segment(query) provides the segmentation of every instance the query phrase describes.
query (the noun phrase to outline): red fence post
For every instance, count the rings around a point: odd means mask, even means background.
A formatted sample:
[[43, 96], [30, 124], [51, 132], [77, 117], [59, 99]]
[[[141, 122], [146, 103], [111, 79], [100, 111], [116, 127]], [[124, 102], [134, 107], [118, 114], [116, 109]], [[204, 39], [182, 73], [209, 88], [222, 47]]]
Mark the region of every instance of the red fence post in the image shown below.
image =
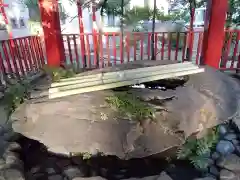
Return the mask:
[[82, 62], [83, 68], [86, 68], [87, 67], [86, 56], [85, 47], [85, 43], [84, 28], [82, 18], [83, 18], [82, 11], [81, 3], [79, 1], [77, 2], [78, 14], [79, 25], [80, 37], [80, 46], [81, 50]]
[[44, 35], [47, 58], [47, 61], [49, 66], [59, 66], [65, 62], [64, 48], [63, 41], [61, 33], [60, 22], [58, 8], [58, 0], [50, 0], [52, 1], [46, 0], [38, 0], [39, 4], [40, 11], [42, 24]]
[[204, 34], [203, 47], [203, 55], [201, 64], [205, 64], [215, 68], [219, 68], [219, 63], [221, 58], [223, 45], [224, 37], [224, 27], [226, 18], [226, 14], [228, 7], [228, 0], [220, 0], [222, 1], [216, 0], [210, 0], [208, 1], [207, 12], [205, 22]]

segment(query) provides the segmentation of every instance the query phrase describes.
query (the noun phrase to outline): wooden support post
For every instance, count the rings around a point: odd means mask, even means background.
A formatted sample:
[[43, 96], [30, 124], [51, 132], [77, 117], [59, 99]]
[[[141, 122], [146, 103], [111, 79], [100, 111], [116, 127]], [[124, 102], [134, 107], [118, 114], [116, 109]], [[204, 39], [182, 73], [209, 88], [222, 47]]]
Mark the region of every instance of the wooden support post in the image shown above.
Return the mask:
[[87, 66], [86, 58], [85, 45], [84, 27], [82, 19], [83, 19], [82, 11], [82, 7], [80, 2], [78, 1], [77, 0], [78, 16], [79, 23], [80, 39], [80, 44], [82, 60], [82, 64], [83, 68], [86, 68]]
[[204, 33], [203, 48], [203, 52], [201, 60], [201, 64], [204, 64], [218, 69], [219, 67], [220, 62], [221, 58], [224, 39], [225, 30], [224, 26], [225, 26], [226, 15], [228, 7], [228, 0], [220, 0], [222, 1], [216, 0], [209, 0], [208, 2], [205, 22]]
[[96, 6], [94, 2], [92, 5], [92, 19], [93, 27], [92, 31], [93, 35], [93, 40], [94, 56], [94, 66], [99, 67], [99, 63], [98, 48], [98, 36], [97, 38], [98, 30], [96, 20]]
[[65, 58], [63, 40], [61, 33], [60, 21], [58, 7], [58, 0], [38, 0], [39, 4], [40, 11], [43, 30], [44, 36], [45, 44], [47, 59], [47, 63], [49, 66], [53, 66], [58, 67], [65, 64]]

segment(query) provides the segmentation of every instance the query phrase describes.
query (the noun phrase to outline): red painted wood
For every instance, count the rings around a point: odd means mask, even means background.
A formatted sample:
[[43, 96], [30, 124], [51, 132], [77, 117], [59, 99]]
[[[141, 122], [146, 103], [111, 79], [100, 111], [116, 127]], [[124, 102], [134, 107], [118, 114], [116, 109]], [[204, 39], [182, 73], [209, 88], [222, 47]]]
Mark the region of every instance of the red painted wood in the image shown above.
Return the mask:
[[95, 67], [98, 66], [97, 61], [97, 56], [98, 44], [97, 40], [98, 42], [97, 38], [97, 34], [94, 30], [92, 35], [93, 37], [93, 46], [94, 50], [93, 48], [94, 56], [94, 65]]
[[33, 49], [33, 44], [30, 37], [26, 38], [28, 39], [29, 45], [30, 53], [32, 57], [33, 66], [36, 71], [38, 69], [36, 57]]
[[127, 58], [127, 62], [131, 61], [130, 60], [130, 47], [129, 49], [130, 41], [130, 33], [127, 33], [126, 38], [126, 46]]
[[117, 52], [116, 49], [116, 35], [117, 34], [113, 33], [113, 41], [114, 55], [114, 65], [116, 65]]
[[0, 71], [4, 76], [6, 72], [4, 65], [4, 62], [3, 57], [1, 52], [0, 55]]
[[123, 36], [124, 35], [120, 34], [120, 60], [122, 65], [124, 61], [123, 59], [124, 55], [123, 44], [124, 46], [123, 41]]
[[179, 48], [178, 50], [179, 46], [179, 41], [180, 33], [179, 32], [175, 33], [177, 34], [176, 45], [175, 57], [175, 61], [177, 61], [178, 56], [178, 52]]
[[79, 62], [78, 49], [77, 48], [76, 37], [77, 39], [76, 35], [73, 35], [74, 47], [75, 54], [77, 66], [79, 70], [80, 65]]
[[70, 45], [71, 41], [70, 43], [70, 37], [68, 37], [72, 35], [68, 35], [67, 37], [67, 41], [69, 53], [69, 56], [71, 65], [73, 65], [73, 59], [72, 54], [71, 43]]
[[9, 56], [6, 44], [8, 43], [6, 41], [2, 41], [2, 46], [5, 58], [7, 67], [7, 71], [12, 74], [13, 74], [13, 69], [11, 65]]
[[39, 60], [38, 60], [41, 67], [43, 67], [44, 64], [42, 59], [40, 47], [39, 41], [39, 37], [37, 36], [34, 37], [35, 41], [36, 47], [38, 54]]
[[164, 60], [164, 52], [165, 38], [165, 34], [163, 31], [162, 36], [162, 41], [161, 54], [161, 60]]
[[83, 33], [84, 33], [84, 28], [82, 18], [82, 8], [80, 3], [79, 1], [77, 2], [78, 12], [79, 27], [80, 33], [80, 45], [81, 51], [82, 61], [83, 67], [85, 67], [87, 62], [86, 63], [86, 59], [84, 58], [86, 58], [85, 54], [86, 56], [85, 45], [85, 40], [84, 36], [85, 37]]
[[205, 64], [218, 69], [219, 68], [219, 64], [221, 57], [223, 44], [224, 36], [224, 29], [226, 17], [226, 13], [228, 8], [228, 0], [220, 0], [222, 1], [216, 0], [209, 0], [208, 2], [206, 18], [205, 23], [204, 37], [203, 46], [203, 64]]
[[150, 60], [150, 53], [152, 52], [150, 50], [151, 46], [150, 48], [151, 44], [150, 46], [151, 42], [151, 33], [148, 33], [148, 42], [147, 49], [148, 53], [147, 51], [148, 56], [148, 60]]
[[22, 54], [22, 57], [24, 58], [22, 58], [24, 62], [27, 72], [31, 71], [30, 70], [30, 66], [28, 62], [28, 58], [26, 53], [25, 48], [23, 44], [23, 40], [25, 40], [21, 38], [20, 40], [19, 38], [20, 43], [19, 41], [21, 50]]
[[17, 39], [14, 39], [13, 42], [15, 46], [14, 52], [15, 50], [14, 54], [15, 58], [16, 62], [15, 60], [16, 64], [20, 65], [18, 66], [20, 67], [16, 70], [20, 70], [21, 71], [21, 75], [25, 75], [26, 74], [24, 70], [23, 64], [20, 52], [19, 51], [20, 46], [18, 46]]
[[37, 36], [36, 38], [37, 40], [37, 45], [39, 50], [40, 56], [40, 60], [43, 67], [45, 63], [44, 60], [44, 56], [42, 48], [41, 38]]
[[237, 65], [237, 69], [240, 69], [240, 55], [239, 53]]
[[109, 66], [111, 62], [110, 61], [110, 52], [109, 41], [109, 37], [107, 32], [105, 36], [106, 40], [107, 52], [107, 66]]
[[89, 38], [89, 34], [86, 34], [86, 39], [87, 43], [86, 41], [87, 45], [86, 43], [87, 49], [88, 64], [89, 68], [91, 68], [92, 64], [91, 63], [90, 48]]
[[236, 59], [237, 55], [238, 48], [239, 44], [240, 36], [240, 31], [236, 32], [237, 34], [236, 41], [235, 45], [232, 59], [230, 68], [233, 68], [235, 59]]
[[28, 61], [30, 65], [31, 68], [29, 69], [34, 70], [34, 62], [32, 56], [31, 57], [30, 47], [28, 43], [28, 39], [26, 38], [24, 38], [24, 45], [26, 49], [26, 52], [28, 57]]
[[144, 34], [143, 32], [141, 35], [141, 40], [140, 44], [141, 42], [140, 47], [140, 52], [141, 60], [143, 60], [143, 56], [144, 52], [143, 48]]
[[41, 16], [41, 20], [43, 29], [45, 44], [46, 49], [47, 61], [49, 66], [61, 66], [59, 65], [65, 63], [65, 58], [63, 40], [62, 38], [60, 24], [58, 6], [58, 0], [50, 0], [52, 1], [46, 0], [38, 0], [39, 7]]
[[228, 39], [226, 48], [224, 53], [223, 60], [223, 66], [226, 67], [228, 60], [230, 49], [231, 48], [232, 36], [233, 35], [232, 32], [229, 32], [229, 39]]
[[198, 41], [197, 53], [196, 58], [196, 64], [199, 64], [199, 61], [201, 50], [202, 41], [203, 33], [199, 32]]
[[33, 37], [31, 37], [31, 40], [33, 45], [33, 49], [35, 53], [36, 61], [36, 62], [38, 66], [38, 68], [41, 68], [40, 54], [39, 53], [36, 41], [36, 39], [33, 35]]
[[100, 67], [104, 68], [102, 67], [104, 67], [104, 63], [103, 50], [103, 49], [102, 34], [99, 34], [99, 52], [100, 50], [99, 54], [100, 54], [99, 60], [100, 62], [99, 63]]
[[12, 64], [14, 69], [14, 73], [16, 74], [19, 79], [20, 77], [20, 75], [19, 70], [17, 65], [16, 60], [14, 53], [14, 48], [11, 43], [11, 41], [7, 41], [6, 45], [9, 50], [10, 56], [12, 61], [11, 65]]
[[158, 33], [155, 33], [155, 42], [154, 40], [155, 45], [154, 50], [155, 48], [154, 54], [155, 52], [155, 60], [157, 60], [158, 48]]
[[186, 61], [185, 60], [185, 58], [187, 43], [187, 34], [188, 33], [184, 32], [184, 37], [183, 48], [182, 52], [183, 50], [182, 57], [182, 62]]
[[136, 41], [137, 37], [136, 39], [137, 34], [133, 33], [133, 35], [132, 33], [133, 39], [134, 43], [133, 41], [134, 49], [134, 61], [136, 61], [136, 52], [137, 54], [136, 49]]
[[168, 60], [171, 60], [171, 42], [172, 36], [172, 32], [169, 32], [168, 35], [169, 35], [168, 40]]

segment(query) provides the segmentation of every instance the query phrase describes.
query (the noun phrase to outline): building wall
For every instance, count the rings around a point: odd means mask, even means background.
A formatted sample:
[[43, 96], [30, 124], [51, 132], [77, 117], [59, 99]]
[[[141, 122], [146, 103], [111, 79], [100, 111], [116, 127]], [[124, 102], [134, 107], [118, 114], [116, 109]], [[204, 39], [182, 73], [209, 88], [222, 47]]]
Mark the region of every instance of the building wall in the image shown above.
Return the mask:
[[[21, 37], [30, 35], [30, 31], [28, 27], [28, 23], [29, 17], [28, 8], [24, 7], [26, 6], [18, 0], [4, 0], [3, 2], [9, 6], [7, 7], [5, 7], [5, 12], [7, 16], [9, 24], [10, 24], [11, 30], [14, 39], [16, 37]], [[1, 30], [0, 33], [0, 40], [3, 39], [8, 39], [8, 34], [6, 30]], [[4, 20], [1, 13], [0, 18], [0, 20], [1, 24], [5, 24]]]

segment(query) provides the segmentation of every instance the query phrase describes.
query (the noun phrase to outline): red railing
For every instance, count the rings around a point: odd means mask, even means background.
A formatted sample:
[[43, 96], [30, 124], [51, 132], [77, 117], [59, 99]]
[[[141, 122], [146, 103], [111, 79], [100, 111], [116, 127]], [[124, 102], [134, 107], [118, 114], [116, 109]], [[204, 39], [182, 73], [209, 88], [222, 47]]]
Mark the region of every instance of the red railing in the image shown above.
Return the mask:
[[[30, 37], [14, 38], [16, 39], [4, 40], [0, 41], [0, 70], [2, 77], [7, 78], [15, 78], [19, 79], [29, 74], [30, 73], [34, 73], [39, 71], [45, 63], [42, 45], [40, 39], [40, 37], [36, 36], [28, 36]], [[1, 81], [2, 85], [3, 83], [3, 78]]]
[[226, 30], [225, 33], [224, 43], [223, 48], [222, 55], [220, 63], [220, 69], [225, 70], [235, 70], [240, 69], [240, 30]]
[[[127, 63], [131, 61], [144, 60], [152, 59], [152, 55], [154, 60], [164, 60], [181, 61], [189, 60], [199, 64], [202, 48], [203, 32], [192, 32], [193, 38], [192, 45], [189, 45], [188, 37], [190, 33], [188, 32], [157, 32], [153, 34], [152, 33], [132, 32], [128, 32], [123, 35], [119, 33], [99, 33], [69, 34], [63, 34], [64, 45], [65, 49], [66, 61], [69, 64], [76, 65], [82, 67], [93, 68], [109, 66], [113, 66], [117, 64]], [[93, 43], [93, 36], [97, 36], [97, 43]], [[81, 42], [80, 38], [84, 39], [84, 46]], [[154, 39], [154, 44], [152, 44], [152, 39]], [[189, 47], [193, 47], [190, 50]]]

